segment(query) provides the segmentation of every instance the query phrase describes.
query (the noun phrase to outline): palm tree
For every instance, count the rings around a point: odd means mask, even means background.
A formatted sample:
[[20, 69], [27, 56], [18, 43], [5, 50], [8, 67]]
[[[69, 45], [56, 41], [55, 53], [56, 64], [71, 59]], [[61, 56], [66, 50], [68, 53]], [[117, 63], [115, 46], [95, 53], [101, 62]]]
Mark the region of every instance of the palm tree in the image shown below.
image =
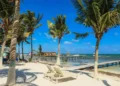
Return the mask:
[[63, 36], [70, 33], [70, 31], [69, 31], [67, 26], [66, 23], [66, 17], [62, 15], [58, 15], [60, 16], [56, 16], [58, 17], [53, 19], [54, 20], [54, 24], [48, 20], [49, 34], [52, 35], [53, 38], [57, 38], [58, 40], [58, 55], [56, 64], [59, 65], [60, 65], [60, 43]]
[[20, 60], [20, 44], [18, 42], [18, 63]]
[[[27, 32], [27, 26], [24, 24], [24, 14], [22, 14], [20, 15], [20, 19], [19, 20], [20, 20], [20, 28], [18, 32], [18, 37], [17, 37], [17, 41], [19, 46], [21, 42], [21, 50], [22, 50], [22, 60], [24, 61], [24, 47], [23, 47], [23, 43], [26, 42], [28, 44], [31, 44], [27, 41], [28, 36], [30, 35], [30, 32]], [[19, 49], [20, 49], [20, 48]], [[20, 50], [19, 50], [20, 51]], [[20, 53], [19, 54], [20, 54]]]
[[39, 46], [39, 50], [38, 48], [39, 52], [39, 57], [41, 57], [42, 50], [42, 46], [40, 44]]
[[32, 35], [35, 29], [40, 27], [42, 24], [39, 24], [43, 16], [44, 15], [39, 14], [38, 13], [37, 18], [34, 12], [29, 11], [28, 10], [26, 14], [24, 14], [24, 18], [23, 21], [24, 23], [27, 27], [27, 32], [30, 32], [31, 46], [31, 59], [32, 59], [33, 45], [33, 41], [32, 43], [33, 38]]
[[0, 15], [1, 21], [0, 21], [2, 28], [4, 31], [3, 39], [1, 52], [0, 57], [0, 66], [2, 66], [2, 58], [4, 50], [6, 43], [10, 38], [8, 36], [10, 30], [12, 26], [13, 21], [13, 17], [14, 9], [13, 11], [14, 5], [10, 4], [12, 3], [7, 0], [3, 0], [5, 1], [1, 0], [0, 3], [0, 7], [1, 5], [0, 10]]
[[9, 86], [13, 86], [15, 83], [15, 76], [16, 78], [15, 73], [16, 75], [15, 68], [15, 62], [16, 54], [16, 50], [17, 36], [18, 31], [19, 27], [19, 18], [20, 4], [20, 0], [15, 0], [15, 7], [14, 20], [12, 32], [12, 37], [10, 45], [10, 64], [9, 68], [7, 81], [6, 85]]
[[[22, 30], [22, 28], [20, 28], [18, 34], [17, 41], [18, 45], [18, 49], [20, 49], [20, 42], [21, 44], [22, 55], [22, 59], [24, 62], [24, 50], [23, 43], [26, 42], [27, 44], [31, 44], [27, 41], [27, 37], [28, 37], [30, 33], [27, 32]], [[20, 52], [19, 54], [19, 59], [20, 57]], [[21, 51], [19, 50], [18, 50], [19, 52]], [[20, 24], [20, 26], [21, 26], [21, 25]]]
[[97, 67], [98, 69], [98, 51], [100, 43], [100, 41], [105, 33], [112, 27], [117, 25], [120, 24], [120, 20], [119, 13], [117, 8], [118, 6], [118, 2], [115, 1], [117, 0], [72, 0], [72, 2], [77, 10], [77, 16], [76, 21], [81, 24], [84, 24], [86, 26], [92, 27], [92, 28], [94, 32], [94, 34], [96, 38], [95, 56], [95, 60], [94, 73], [94, 78], [97, 78], [98, 71]]
[[39, 53], [39, 59], [41, 57], [42, 53], [42, 47], [43, 46], [39, 45], [39, 49], [37, 50], [39, 50], [38, 55]]

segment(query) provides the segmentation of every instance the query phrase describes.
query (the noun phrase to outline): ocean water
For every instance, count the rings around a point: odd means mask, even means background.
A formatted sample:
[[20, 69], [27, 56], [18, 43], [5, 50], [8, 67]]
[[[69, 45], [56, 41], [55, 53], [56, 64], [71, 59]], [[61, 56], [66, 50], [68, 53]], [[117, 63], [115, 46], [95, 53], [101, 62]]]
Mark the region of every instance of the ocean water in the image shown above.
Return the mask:
[[[61, 56], [61, 65], [64, 66], [68, 66], [66, 67], [73, 66], [77, 66], [84, 65], [92, 63], [94, 63], [94, 58], [93, 54], [80, 54], [80, 56], [74, 56], [72, 55], [67, 57], [65, 56]], [[99, 64], [100, 62], [104, 62], [111, 61], [120, 60], [120, 54], [99, 54]], [[116, 73], [120, 73], [120, 66], [118, 65], [119, 66], [114, 66], [101, 68], [98, 70], [109, 72]], [[54, 64], [56, 62], [55, 57], [42, 57], [48, 59], [44, 61], [50, 61], [51, 63], [51, 60]], [[28, 57], [26, 57], [28, 60], [29, 55]], [[37, 57], [33, 59], [39, 58]], [[63, 60], [65, 57], [65, 61]]]
[[120, 65], [116, 65], [118, 66], [113, 66], [101, 68], [100, 67], [99, 71], [109, 72], [117, 74], [120, 74]]
[[[91, 54], [83, 54], [77, 57], [67, 59], [69, 60], [65, 63], [62, 64], [65, 66], [77, 66], [84, 65], [92, 63], [94, 63], [94, 56]], [[100, 62], [104, 62], [111, 61], [120, 60], [120, 54], [99, 54], [99, 64]], [[120, 65], [116, 65], [118, 66], [112, 66], [101, 68], [98, 70], [102, 71], [114, 73], [116, 73], [120, 74]]]

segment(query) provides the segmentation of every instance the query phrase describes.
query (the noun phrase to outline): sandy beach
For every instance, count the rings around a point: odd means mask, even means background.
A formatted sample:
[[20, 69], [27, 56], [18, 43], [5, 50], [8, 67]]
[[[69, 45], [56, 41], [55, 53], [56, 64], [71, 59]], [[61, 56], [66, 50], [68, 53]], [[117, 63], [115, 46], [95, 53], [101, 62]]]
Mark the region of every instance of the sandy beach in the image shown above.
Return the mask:
[[[99, 74], [99, 78], [100, 79], [96, 80], [92, 78], [93, 74], [92, 72], [85, 71], [81, 71], [84, 73], [80, 74], [82, 73], [75, 73], [78, 75], [77, 79], [73, 80], [70, 80], [65, 82], [61, 82], [56, 84], [44, 78], [43, 79], [44, 73], [45, 73], [49, 70], [47, 69], [46, 65], [39, 63], [19, 63], [21, 64], [17, 64], [16, 68], [18, 77], [20, 75], [22, 77], [26, 76], [26, 81], [25, 83], [21, 83], [20, 85], [20, 83], [17, 85], [15, 86], [74, 86], [74, 85], [78, 86], [82, 85], [80, 86], [120, 86], [120, 79], [116, 77], [104, 75], [103, 74]], [[2, 86], [6, 83], [7, 77], [8, 66], [4, 66], [4, 67], [0, 69], [0, 86]], [[65, 68], [62, 69], [65, 70]]]

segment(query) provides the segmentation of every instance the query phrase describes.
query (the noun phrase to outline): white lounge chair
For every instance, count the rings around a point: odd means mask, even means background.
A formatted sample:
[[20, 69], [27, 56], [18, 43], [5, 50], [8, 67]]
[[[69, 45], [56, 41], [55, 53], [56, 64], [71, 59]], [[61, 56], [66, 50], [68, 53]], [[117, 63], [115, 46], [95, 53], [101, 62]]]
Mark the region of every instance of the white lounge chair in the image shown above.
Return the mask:
[[44, 78], [48, 78], [54, 74], [55, 74], [55, 72], [51, 66], [50, 65], [46, 65], [48, 69], [47, 73], [44, 74]]
[[71, 80], [72, 78], [72, 80], [77, 78], [77, 75], [73, 73], [67, 71], [63, 71], [58, 67], [54, 67], [55, 72], [56, 73], [50, 76], [51, 81], [54, 81], [52, 82], [58, 83], [59, 80]]

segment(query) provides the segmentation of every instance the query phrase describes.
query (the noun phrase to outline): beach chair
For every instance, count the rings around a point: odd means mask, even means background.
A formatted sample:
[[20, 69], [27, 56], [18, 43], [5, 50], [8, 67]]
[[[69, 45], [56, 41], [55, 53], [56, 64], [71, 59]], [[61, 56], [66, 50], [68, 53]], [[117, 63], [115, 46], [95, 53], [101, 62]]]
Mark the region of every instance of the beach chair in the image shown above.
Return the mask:
[[46, 65], [48, 69], [47, 73], [44, 74], [44, 78], [48, 78], [54, 74], [55, 74], [55, 72], [51, 66], [50, 65]]
[[55, 73], [55, 75], [54, 73], [51, 77], [50, 75], [50, 80], [56, 83], [58, 83], [59, 80], [64, 81], [72, 80], [77, 78], [76, 74], [74, 74], [70, 72], [66, 71], [62, 71], [59, 67], [54, 67]]

